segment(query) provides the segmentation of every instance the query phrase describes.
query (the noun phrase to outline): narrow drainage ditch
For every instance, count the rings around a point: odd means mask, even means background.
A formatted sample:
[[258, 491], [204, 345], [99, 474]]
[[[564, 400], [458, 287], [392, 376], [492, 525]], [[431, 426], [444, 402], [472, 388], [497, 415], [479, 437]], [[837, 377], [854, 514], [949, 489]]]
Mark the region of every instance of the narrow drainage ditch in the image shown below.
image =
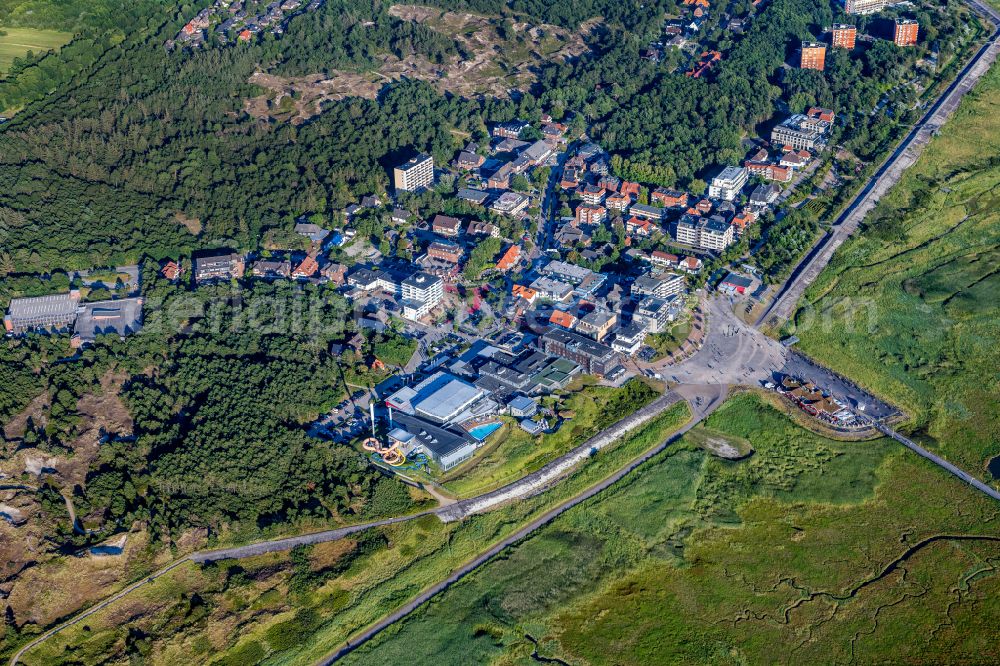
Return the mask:
[[529, 634], [525, 634], [525, 638], [531, 642], [533, 646], [533, 650], [531, 654], [531, 659], [539, 663], [556, 664], [563, 666], [570, 666], [569, 662], [553, 657], [545, 657], [540, 655], [538, 651], [539, 644], [535, 638]]

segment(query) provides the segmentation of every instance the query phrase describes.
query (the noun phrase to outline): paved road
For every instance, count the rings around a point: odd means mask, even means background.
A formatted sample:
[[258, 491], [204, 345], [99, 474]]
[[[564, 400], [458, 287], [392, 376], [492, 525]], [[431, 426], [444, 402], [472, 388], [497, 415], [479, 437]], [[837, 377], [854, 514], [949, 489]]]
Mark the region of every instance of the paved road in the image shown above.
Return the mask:
[[866, 391], [850, 380], [815, 362], [796, 351], [792, 350], [781, 373], [798, 377], [816, 384], [853, 409], [864, 403], [864, 414], [868, 417], [876, 419], [884, 419], [900, 414], [899, 410]]
[[[725, 379], [742, 379], [733, 383], [742, 383], [778, 369], [776, 361], [787, 357], [749, 327], [725, 320], [717, 334], [728, 337], [749, 355], [730, 353], [729, 358], [740, 359], [739, 367], [717, 367], [705, 361], [704, 350], [673, 369], [689, 382], [678, 389], [696, 408], [694, 418], [674, 435], [612, 476], [556, 507], [494, 546], [365, 631], [320, 663], [331, 664], [349, 653], [512, 545], [522, 540], [566, 511], [608, 488], [667, 447], [720, 405], [725, 397]], [[998, 31], [976, 56], [859, 194], [838, 221], [834, 232], [814, 250], [793, 274], [773, 304], [757, 323], [779, 316], [787, 317], [804, 290], [828, 262], [834, 251], [856, 228], [882, 195], [899, 180], [903, 171], [914, 163], [933, 133], [954, 111], [962, 97], [985, 72], [996, 58]], [[875, 423], [879, 430], [994, 498], [1000, 499], [1000, 494], [953, 465], [918, 446], [880, 423]], [[1000, 26], [1000, 16], [977, 2], [971, 2], [989, 16]], [[696, 379], [715, 380], [711, 386], [699, 386], [692, 383]], [[462, 511], [478, 509], [474, 502], [463, 507]], [[708, 355], [713, 353], [712, 338], [706, 344]], [[748, 365], [747, 359], [756, 359], [760, 368]], [[511, 498], [500, 490], [501, 502]], [[449, 511], [463, 502], [438, 511]]]
[[[356, 649], [393, 624], [404, 618], [422, 605], [501, 553], [505, 549], [521, 541], [568, 510], [584, 502], [607, 489], [664, 450], [717, 408], [725, 399], [725, 390], [717, 386], [706, 387], [708, 395], [701, 408], [688, 423], [664, 441], [634, 460], [627, 466], [579, 494], [555, 507], [453, 572], [446, 578], [425, 591], [396, 611], [365, 630], [334, 653], [318, 662], [324, 666], [331, 664]], [[692, 395], [697, 393], [689, 388]]]
[[593, 454], [619, 440], [628, 433], [647, 423], [683, 398], [678, 393], [668, 392], [646, 406], [627, 416], [538, 470], [496, 490], [440, 508], [435, 511], [441, 520], [447, 522], [459, 520], [469, 515], [488, 511], [508, 502], [526, 498], [542, 493], [558, 483], [573, 469]]
[[708, 321], [707, 330], [703, 346], [686, 359], [672, 366], [665, 361], [658, 364], [658, 371], [666, 379], [679, 384], [696, 384], [757, 385], [769, 379], [785, 365], [790, 350], [739, 319], [733, 312], [733, 302], [726, 296], [716, 294], [706, 298], [702, 305]]
[[990, 68], [1000, 51], [1000, 13], [975, 0], [968, 2], [994, 23], [995, 31], [987, 42], [970, 60], [955, 80], [929, 109], [849, 204], [828, 233], [819, 240], [796, 267], [776, 294], [770, 306], [761, 314], [756, 323], [777, 327], [792, 316], [804, 291], [815, 280], [830, 261], [834, 253], [856, 230], [866, 215], [876, 206], [878, 202], [901, 178], [906, 169], [913, 165], [940, 126], [955, 112], [961, 100]]
[[191, 561], [202, 563], [228, 559], [244, 558], [274, 552], [289, 550], [299, 546], [316, 544], [340, 539], [346, 536], [368, 529], [407, 521], [435, 512], [431, 510], [414, 514], [397, 517], [330, 530], [321, 531], [298, 536], [261, 542], [238, 547], [195, 552], [188, 556]]
[[[779, 351], [767, 337], [733, 317], [732, 321], [718, 320], [718, 335], [730, 338], [737, 348], [727, 356], [740, 362], [717, 368], [711, 360], [721, 360], [709, 338], [704, 349], [672, 370], [684, 383], [674, 395], [657, 399], [661, 412], [683, 396], [691, 401], [695, 417], [674, 435], [611, 476], [561, 504], [462, 567], [366, 631], [322, 662], [331, 663], [353, 650], [507, 548], [567, 511], [613, 485], [682, 436], [722, 403], [729, 383], [748, 383], [774, 371]], [[983, 47], [859, 193], [836, 222], [832, 233], [820, 241], [792, 274], [757, 324], [787, 320], [806, 287], [816, 278], [838, 248], [885, 193], [915, 161], [935, 131], [956, 109], [959, 102], [997, 58], [999, 27], [987, 44]], [[499, 491], [427, 512], [234, 548], [197, 552], [176, 561], [152, 575], [129, 586], [63, 624], [54, 627], [20, 649], [9, 662], [14, 666], [24, 653], [60, 631], [79, 622], [185, 562], [204, 562], [250, 556], [338, 539], [361, 530], [397, 523], [432, 513], [443, 517], [486, 510], [498, 504], [542, 491], [560, 479], [565, 469], [558, 469], [584, 449], [591, 450], [592, 440], [552, 463], [555, 475], [535, 478], [528, 477]], [[1000, 493], [950, 463], [929, 452], [879, 422], [874, 424], [879, 430], [988, 495], [1000, 500]], [[653, 416], [636, 414], [627, 428], [620, 422], [609, 428], [616, 431], [615, 439]], [[989, 16], [995, 25], [1000, 26], [1000, 14], [975, 0], [968, 2]], [[715, 304], [724, 313], [724, 304]]]
[[[503, 503], [535, 495], [550, 488], [561, 480], [565, 473], [595, 448], [600, 449], [655, 417], [683, 398], [676, 393], [668, 393], [644, 408], [626, 417], [535, 473], [496, 491], [424, 512], [292, 537], [271, 540], [237, 547], [194, 552], [179, 559], [148, 577], [136, 582], [64, 623], [54, 627], [20, 649], [8, 663], [14, 666], [25, 652], [66, 628], [97, 612], [185, 562], [194, 562], [200, 564], [222, 560], [243, 558], [336, 540], [364, 530], [408, 521], [426, 515], [437, 515], [444, 521], [459, 519], [463, 516], [489, 510]], [[546, 514], [549, 519], [520, 530], [521, 538], [574, 504], [595, 494], [648, 459], [649, 455], [643, 455], [615, 474], [612, 481], [601, 482], [561, 505], [561, 512]], [[700, 409], [694, 410], [696, 418], [678, 431], [663, 447], [688, 430], [723, 401], [718, 387], [705, 387], [709, 398]]]

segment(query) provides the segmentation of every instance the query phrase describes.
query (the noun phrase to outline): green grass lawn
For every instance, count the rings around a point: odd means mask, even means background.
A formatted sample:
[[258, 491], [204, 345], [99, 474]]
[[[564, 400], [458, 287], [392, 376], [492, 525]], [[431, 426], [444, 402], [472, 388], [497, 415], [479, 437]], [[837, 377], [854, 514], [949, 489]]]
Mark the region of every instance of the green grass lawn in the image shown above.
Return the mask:
[[1000, 453], [1000, 323], [1000, 189], [1000, 163], [1000, 69], [993, 68], [931, 143], [923, 155], [866, 221], [867, 227], [838, 251], [828, 268], [804, 295], [809, 307], [799, 311], [789, 330], [801, 337], [800, 347], [808, 354], [859, 382], [906, 410], [913, 417], [910, 426], [923, 444], [984, 479], [986, 460]]
[[920, 549], [882, 579], [877, 576], [912, 545], [931, 535], [995, 534], [988, 520], [996, 511], [991, 501], [885, 439], [854, 444], [829, 440], [799, 428], [753, 394], [742, 394], [729, 400], [706, 424], [715, 432], [751, 442], [757, 452], [750, 459], [734, 463], [716, 459], [685, 440], [607, 492], [570, 511], [501, 558], [493, 561], [343, 661], [348, 664], [421, 663], [529, 663], [535, 639], [540, 656], [587, 664], [790, 664], [843, 662], [978, 663], [993, 649], [994, 625], [1000, 617], [1000, 578], [995, 573], [1000, 547], [996, 542], [943, 540]]
[[53, 30], [44, 30], [29, 28], [0, 27], [0, 37], [0, 77], [7, 71], [15, 58], [24, 56], [28, 51], [32, 51], [36, 54], [52, 49], [57, 49], [65, 44], [72, 38], [72, 34]]
[[687, 338], [691, 330], [691, 320], [685, 320], [676, 324], [668, 331], [661, 333], [647, 336], [646, 344], [652, 347], [656, 352], [653, 360], [659, 360], [665, 357], [670, 353], [678, 349]]
[[444, 487], [457, 496], [464, 497], [480, 494], [532, 472], [581, 443], [601, 430], [655, 399], [657, 393], [641, 380], [633, 380], [618, 389], [593, 385], [591, 379], [583, 380], [577, 379], [564, 395], [542, 398], [539, 403], [556, 410], [566, 418], [554, 433], [533, 436], [522, 430], [514, 419], [505, 419], [505, 425], [487, 441], [487, 445], [470, 461], [442, 477]]
[[[662, 441], [691, 417], [686, 403], [677, 404], [612, 447], [606, 448], [549, 492], [461, 522], [444, 524], [433, 515], [361, 534], [354, 538], [317, 546], [306, 554], [306, 567], [296, 567], [288, 553], [278, 553], [202, 568], [187, 564], [158, 579], [119, 606], [115, 604], [25, 655], [23, 663], [30, 665], [111, 661], [141, 649], [144, 663], [281, 664], [313, 664], [361, 628], [385, 615], [490, 545], [553, 506], [617, 470], [640, 453]], [[589, 576], [568, 571], [560, 581], [567, 586], [586, 584]], [[122, 624], [120, 613], [128, 613], [131, 621]], [[0, 645], [5, 628], [0, 624]], [[414, 663], [412, 653], [406, 663]]]

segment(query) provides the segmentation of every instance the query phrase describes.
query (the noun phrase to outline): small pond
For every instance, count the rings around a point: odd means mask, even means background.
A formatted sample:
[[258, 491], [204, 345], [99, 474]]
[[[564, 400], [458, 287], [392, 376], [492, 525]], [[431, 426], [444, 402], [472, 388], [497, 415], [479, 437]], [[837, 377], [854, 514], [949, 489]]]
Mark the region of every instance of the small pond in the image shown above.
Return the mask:
[[994, 457], [988, 462], [987, 466], [987, 470], [991, 475], [995, 479], [1000, 479], [1000, 455]]

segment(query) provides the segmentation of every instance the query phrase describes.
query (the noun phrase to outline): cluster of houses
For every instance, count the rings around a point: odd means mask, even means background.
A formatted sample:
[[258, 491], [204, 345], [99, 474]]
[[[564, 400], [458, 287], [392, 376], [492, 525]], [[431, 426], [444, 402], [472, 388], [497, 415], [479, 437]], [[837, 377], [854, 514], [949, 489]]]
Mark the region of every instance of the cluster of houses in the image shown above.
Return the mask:
[[[782, 191], [776, 183], [787, 183], [814, 160], [812, 152], [821, 150], [834, 120], [833, 111], [811, 107], [806, 113], [794, 115], [774, 128], [769, 146], [754, 149], [742, 166], [724, 166], [711, 178], [706, 197], [660, 187], [648, 192], [648, 204], [639, 202], [640, 193], [647, 189], [639, 183], [626, 181], [608, 174], [608, 163], [600, 148], [593, 144], [585, 144], [566, 162], [560, 186], [576, 194], [580, 200], [572, 219], [566, 220], [555, 236], [561, 245], [586, 244], [594, 229], [607, 224], [612, 215], [622, 217], [628, 243], [669, 235], [674, 243], [699, 251], [722, 252], [734, 243], [758, 218], [762, 212], [775, 204]], [[737, 206], [752, 179], [764, 181], [754, 187], [743, 205]]]
[[213, 4], [201, 10], [181, 28], [175, 38], [167, 41], [166, 46], [169, 50], [177, 45], [196, 46], [203, 44], [211, 35], [221, 43], [236, 41], [249, 42], [256, 35], [266, 32], [278, 35], [282, 34], [288, 18], [302, 11], [312, 11], [321, 6], [323, 0], [313, 0], [303, 7], [304, 0], [275, 0], [268, 3], [252, 0], [216, 0]]
[[[780, 190], [772, 183], [758, 185], [747, 198], [743, 196], [752, 176], [763, 181], [788, 182], [791, 174], [809, 164], [813, 151], [822, 149], [835, 117], [831, 110], [813, 108], [786, 119], [773, 130], [770, 147], [756, 149], [741, 166], [725, 166], [711, 179], [706, 197], [660, 187], [654, 189], [610, 175], [610, 158], [598, 145], [585, 141], [565, 162], [558, 186], [578, 203], [572, 216], [561, 218], [550, 233], [554, 245], [548, 258], [526, 252], [523, 233], [535, 193], [511, 190], [512, 179], [539, 167], [557, 164], [556, 155], [564, 146], [567, 127], [546, 116], [537, 127], [519, 119], [494, 125], [488, 151], [471, 144], [461, 149], [451, 166], [463, 182], [456, 195], [457, 200], [492, 213], [478, 220], [438, 214], [425, 223], [401, 208], [392, 209], [391, 222], [381, 235], [391, 242], [401, 241], [414, 259], [387, 258], [371, 251], [364, 263], [331, 251], [349, 245], [356, 235], [351, 221], [364, 209], [387, 210], [380, 197], [368, 196], [345, 210], [346, 227], [330, 230], [304, 217], [297, 222], [294, 231], [308, 240], [308, 249], [246, 255], [228, 250], [198, 253], [191, 259], [193, 283], [248, 278], [271, 280], [282, 279], [333, 284], [351, 299], [417, 323], [434, 321], [447, 296], [463, 279], [463, 266], [485, 238], [500, 238], [500, 250], [485, 267], [493, 277], [506, 279], [502, 309], [512, 320], [545, 325], [539, 332], [541, 344], [601, 376], [619, 367], [617, 354], [635, 354], [648, 334], [663, 333], [682, 314], [687, 277], [702, 270], [702, 255], [724, 251], [753, 224], [762, 210], [774, 204]], [[44, 302], [15, 298], [5, 322], [8, 334], [40, 329], [74, 329], [80, 345], [103, 331], [130, 333], [141, 323], [141, 301], [86, 304], [69, 292]], [[592, 266], [602, 265], [594, 260], [609, 253], [610, 244], [592, 247], [591, 240], [601, 227], [610, 228], [612, 219], [621, 220], [631, 265], [622, 272], [599, 272], [564, 260], [570, 247]], [[393, 169], [397, 191], [417, 191], [433, 185], [436, 179], [433, 157], [421, 154]], [[689, 253], [675, 255], [644, 242], [660, 236]], [[495, 221], [505, 217], [521, 221], [505, 239]], [[162, 269], [168, 280], [180, 279], [181, 265], [169, 261]], [[239, 3], [216, 5], [232, 10]]]
[[[516, 120], [500, 123], [493, 127], [489, 158], [479, 154], [479, 146], [474, 143], [467, 145], [453, 161], [452, 166], [464, 175], [468, 183], [477, 183], [479, 187], [468, 187], [469, 196], [482, 198], [476, 201], [465, 199], [480, 205], [488, 205], [488, 197], [483, 197], [482, 189], [506, 191], [511, 189], [513, 177], [527, 173], [531, 168], [553, 164], [553, 159], [563, 139], [568, 127], [545, 117], [537, 133], [532, 125], [526, 121]], [[523, 211], [524, 207], [512, 206], [508, 204], [499, 206], [498, 213], [516, 215]], [[537, 138], [533, 140], [524, 140], [529, 132]]]
[[[577, 363], [588, 373], [614, 380], [624, 374], [623, 356], [635, 355], [645, 343], [647, 335], [666, 332], [685, 310], [686, 277], [679, 269], [681, 260], [661, 253], [663, 260], [659, 257], [637, 276], [598, 272], [559, 260], [552, 260], [527, 272], [522, 281], [511, 286], [507, 314], [539, 335], [539, 346], [546, 351]], [[688, 261], [687, 266], [695, 270], [700, 269], [700, 264]]]
[[[682, 67], [688, 76], [699, 78], [709, 71], [722, 58], [718, 51], [706, 51], [697, 56], [699, 37], [711, 27], [706, 25], [712, 15], [711, 0], [682, 0], [679, 16], [665, 20], [662, 38], [647, 45], [641, 52], [641, 57], [652, 62], [659, 62], [663, 57], [667, 49], [682, 49], [692, 52], [692, 63]], [[747, 30], [753, 18], [754, 11], [763, 0], [752, 0], [749, 12], [743, 16], [721, 15], [719, 24], [731, 33], [742, 34]]]

